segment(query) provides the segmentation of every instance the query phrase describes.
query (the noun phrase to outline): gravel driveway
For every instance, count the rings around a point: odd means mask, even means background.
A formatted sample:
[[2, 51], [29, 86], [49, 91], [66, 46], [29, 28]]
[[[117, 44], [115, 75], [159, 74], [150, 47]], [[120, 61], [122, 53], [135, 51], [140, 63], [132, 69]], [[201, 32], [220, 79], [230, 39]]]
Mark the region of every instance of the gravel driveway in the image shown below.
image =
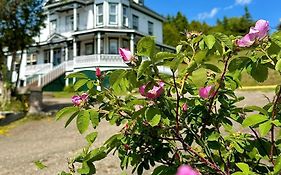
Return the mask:
[[[0, 175], [54, 175], [63, 170], [67, 170], [67, 157], [73, 157], [86, 142], [82, 135], [79, 134], [77, 130], [74, 122], [65, 129], [64, 126], [65, 121], [55, 121], [52, 117], [40, 120], [27, 122], [11, 130], [7, 136], [0, 135]], [[98, 175], [120, 175], [122, 171], [120, 170], [118, 160], [115, 156], [110, 156], [96, 164], [97, 172]], [[236, 94], [244, 96], [247, 98], [239, 105], [251, 104], [260, 105], [266, 103], [267, 99], [263, 96], [265, 95], [272, 99], [273, 93], [269, 92], [268, 93], [260, 92], [239, 92]], [[98, 129], [99, 133], [103, 133], [97, 139], [95, 145], [100, 145], [112, 134], [118, 131], [120, 128], [110, 126], [103, 121]], [[47, 110], [52, 110], [63, 106], [68, 105], [69, 99], [58, 99], [48, 98], [44, 101], [48, 106]], [[48, 167], [42, 170], [38, 170], [33, 161], [40, 160]]]

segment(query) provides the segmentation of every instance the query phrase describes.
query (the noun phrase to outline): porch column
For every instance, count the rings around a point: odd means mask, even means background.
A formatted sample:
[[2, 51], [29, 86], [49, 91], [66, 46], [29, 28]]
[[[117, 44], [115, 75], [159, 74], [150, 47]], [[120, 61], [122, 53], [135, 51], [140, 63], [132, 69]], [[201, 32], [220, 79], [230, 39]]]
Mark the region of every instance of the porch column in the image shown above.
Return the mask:
[[97, 34], [97, 50], [98, 58], [98, 62], [100, 62], [101, 46], [101, 34], [99, 31]]
[[[68, 86], [69, 86], [69, 78], [65, 79], [65, 87]], [[66, 72], [66, 77], [68, 75]]]
[[68, 61], [68, 47], [66, 45], [64, 50], [65, 54], [65, 61]]
[[54, 57], [54, 51], [52, 46], [50, 49], [50, 59], [51, 69], [53, 67]]
[[134, 35], [132, 32], [130, 39], [130, 50], [134, 55]]
[[73, 54], [74, 60], [77, 55], [77, 42], [75, 38], [73, 40]]
[[77, 31], [77, 4], [74, 4], [73, 13], [73, 30], [76, 31]]
[[46, 27], [48, 32], [48, 35], [51, 35], [50, 28], [50, 13], [48, 10], [47, 15], [47, 23]]

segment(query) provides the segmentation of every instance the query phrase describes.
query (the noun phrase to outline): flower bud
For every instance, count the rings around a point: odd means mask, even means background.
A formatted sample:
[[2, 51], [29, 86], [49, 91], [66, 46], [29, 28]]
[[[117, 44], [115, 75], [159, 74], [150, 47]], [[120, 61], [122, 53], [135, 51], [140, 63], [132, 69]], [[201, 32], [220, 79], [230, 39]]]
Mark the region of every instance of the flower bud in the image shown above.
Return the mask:
[[99, 78], [101, 77], [101, 71], [99, 67], [97, 67], [96, 70], [96, 77]]

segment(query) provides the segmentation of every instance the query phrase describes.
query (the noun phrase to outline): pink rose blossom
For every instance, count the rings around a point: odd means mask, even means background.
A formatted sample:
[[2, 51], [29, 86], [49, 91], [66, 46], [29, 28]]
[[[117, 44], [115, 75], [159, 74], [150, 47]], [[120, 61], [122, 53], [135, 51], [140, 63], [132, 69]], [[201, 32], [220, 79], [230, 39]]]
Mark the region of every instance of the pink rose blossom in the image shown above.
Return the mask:
[[203, 87], [199, 89], [199, 96], [204, 99], [206, 99], [214, 96], [215, 95], [214, 92], [214, 86], [207, 86], [205, 87], [203, 89]]
[[186, 112], [188, 107], [186, 103], [185, 102], [182, 106], [183, 113], [184, 112]]
[[125, 63], [128, 63], [132, 61], [134, 57], [134, 56], [131, 51], [127, 50], [128, 49], [119, 48], [119, 54], [122, 58]]
[[88, 101], [88, 99], [89, 95], [86, 93], [82, 93], [84, 94], [79, 95], [81, 96], [77, 95], [73, 96], [72, 98], [72, 102], [74, 105], [79, 107], [80, 106], [84, 103]]
[[99, 67], [97, 67], [96, 70], [96, 77], [100, 78], [101, 76], [101, 71]]
[[245, 36], [240, 39], [236, 40], [236, 45], [240, 47], [249, 47], [254, 44], [256, 40], [260, 40], [259, 41], [265, 38], [267, 35], [270, 28], [269, 26], [269, 22], [261, 19], [256, 22], [255, 27], [251, 27], [249, 33], [245, 35]]
[[176, 175], [199, 175], [198, 171], [194, 170], [191, 166], [187, 165], [182, 165], [178, 168], [177, 173]]
[[80, 105], [82, 102], [82, 100], [80, 96], [76, 95], [72, 97], [72, 103], [76, 106], [80, 106]]
[[163, 93], [164, 89], [164, 82], [160, 82], [159, 81], [158, 86], [152, 86], [154, 87], [146, 92], [145, 91], [146, 85], [141, 85], [143, 86], [139, 87], [139, 91], [141, 95], [150, 99], [154, 99], [157, 98]]

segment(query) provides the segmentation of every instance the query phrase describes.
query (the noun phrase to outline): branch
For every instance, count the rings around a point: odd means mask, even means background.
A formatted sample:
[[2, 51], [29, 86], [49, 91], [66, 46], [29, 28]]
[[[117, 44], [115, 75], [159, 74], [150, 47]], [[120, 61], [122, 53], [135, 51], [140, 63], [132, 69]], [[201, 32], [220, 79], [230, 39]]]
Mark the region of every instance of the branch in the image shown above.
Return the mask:
[[180, 97], [177, 86], [176, 81], [175, 75], [174, 71], [172, 71], [173, 77], [174, 86], [176, 90], [176, 96], [177, 94], [176, 101], [176, 129], [178, 135], [179, 132], [179, 103]]

